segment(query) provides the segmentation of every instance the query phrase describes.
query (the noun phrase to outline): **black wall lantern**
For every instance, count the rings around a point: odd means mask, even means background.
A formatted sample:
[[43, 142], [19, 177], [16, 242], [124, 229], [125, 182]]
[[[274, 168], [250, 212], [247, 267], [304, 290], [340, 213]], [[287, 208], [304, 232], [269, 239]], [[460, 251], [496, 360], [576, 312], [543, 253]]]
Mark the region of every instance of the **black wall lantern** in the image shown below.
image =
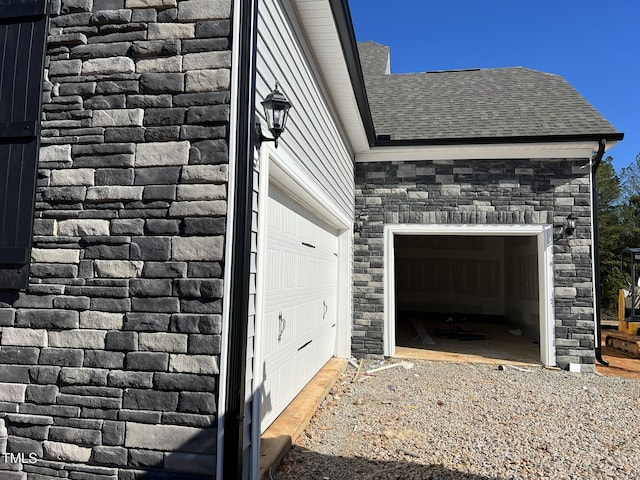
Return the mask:
[[261, 143], [267, 141], [274, 141], [276, 148], [278, 145], [278, 139], [284, 130], [288, 118], [288, 114], [291, 104], [282, 92], [278, 90], [278, 84], [276, 83], [275, 89], [267, 95], [264, 101], [260, 102], [263, 106], [268, 128], [274, 138], [265, 137], [262, 133], [262, 129], [259, 120], [256, 124], [257, 145], [259, 149]]
[[576, 223], [577, 217], [576, 217], [572, 214], [570, 214], [566, 219], [564, 230], [566, 235], [569, 236], [573, 235], [575, 231], [576, 227]]

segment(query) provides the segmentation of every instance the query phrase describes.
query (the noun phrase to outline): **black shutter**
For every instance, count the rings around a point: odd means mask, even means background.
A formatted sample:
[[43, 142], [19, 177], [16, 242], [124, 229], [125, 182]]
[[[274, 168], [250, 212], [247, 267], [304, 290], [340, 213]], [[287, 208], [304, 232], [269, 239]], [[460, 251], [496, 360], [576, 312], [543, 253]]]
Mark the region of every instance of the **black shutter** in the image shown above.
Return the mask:
[[35, 192], [39, 145], [41, 103], [43, 79], [43, 68], [47, 30], [46, 1], [0, 0], [0, 289], [18, 289], [27, 287], [34, 214]]

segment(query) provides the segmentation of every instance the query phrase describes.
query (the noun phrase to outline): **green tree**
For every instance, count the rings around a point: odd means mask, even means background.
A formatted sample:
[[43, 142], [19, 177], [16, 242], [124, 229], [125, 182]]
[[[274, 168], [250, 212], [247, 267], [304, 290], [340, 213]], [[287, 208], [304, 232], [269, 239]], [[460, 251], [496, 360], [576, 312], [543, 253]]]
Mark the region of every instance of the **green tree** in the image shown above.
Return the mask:
[[620, 255], [628, 240], [622, 220], [623, 209], [620, 202], [622, 191], [621, 181], [613, 166], [613, 157], [608, 157], [602, 161], [597, 172], [598, 194], [598, 215], [599, 249], [602, 296], [602, 306], [606, 309], [614, 309], [617, 303], [618, 291], [623, 284], [622, 276], [620, 270]]
[[621, 194], [620, 217], [624, 232], [624, 244], [628, 247], [640, 247], [640, 154], [638, 154], [634, 162], [621, 170]]

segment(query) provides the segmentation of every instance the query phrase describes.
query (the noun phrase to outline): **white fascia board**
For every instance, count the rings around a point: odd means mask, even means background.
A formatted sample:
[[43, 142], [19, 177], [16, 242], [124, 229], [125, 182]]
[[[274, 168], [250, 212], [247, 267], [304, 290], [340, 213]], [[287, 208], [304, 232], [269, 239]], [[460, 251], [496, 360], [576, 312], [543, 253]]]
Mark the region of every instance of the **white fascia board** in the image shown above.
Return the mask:
[[[407, 146], [375, 147], [365, 152], [357, 153], [355, 162], [400, 161], [439, 160], [506, 159], [541, 159], [564, 158], [590, 158], [598, 148], [597, 142], [568, 142], [496, 144], [445, 145], [423, 146]], [[611, 143], [609, 148], [616, 143]]]
[[333, 104], [353, 152], [366, 152], [369, 148], [367, 137], [358, 107], [343, 51], [331, 8], [328, 0], [291, 0], [299, 19], [301, 27], [307, 39]]

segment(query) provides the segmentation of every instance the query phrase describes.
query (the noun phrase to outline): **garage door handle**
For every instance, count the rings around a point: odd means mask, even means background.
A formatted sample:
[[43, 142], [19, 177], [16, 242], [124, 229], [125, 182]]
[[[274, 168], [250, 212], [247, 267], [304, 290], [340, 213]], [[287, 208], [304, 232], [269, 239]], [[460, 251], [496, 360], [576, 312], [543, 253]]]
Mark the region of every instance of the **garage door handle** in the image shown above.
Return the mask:
[[324, 320], [328, 310], [328, 307], [325, 301], [323, 299], [323, 320]]
[[280, 342], [284, 331], [286, 327], [286, 321], [283, 316], [281, 311], [279, 317], [279, 325], [278, 342]]

